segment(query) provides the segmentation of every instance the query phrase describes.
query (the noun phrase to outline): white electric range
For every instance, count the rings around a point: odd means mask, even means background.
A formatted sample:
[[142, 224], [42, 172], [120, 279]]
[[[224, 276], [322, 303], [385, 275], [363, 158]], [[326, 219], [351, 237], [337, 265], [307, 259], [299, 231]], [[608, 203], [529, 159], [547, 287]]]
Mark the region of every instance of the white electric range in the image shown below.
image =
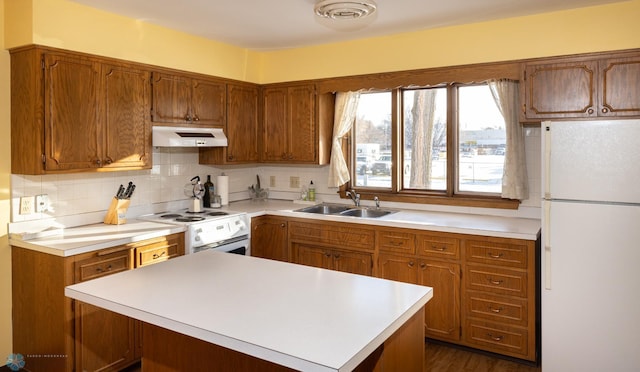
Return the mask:
[[156, 222], [180, 225], [186, 226], [185, 237], [185, 255], [209, 249], [245, 255], [250, 255], [250, 218], [243, 212], [205, 208], [198, 212], [193, 212], [186, 209], [174, 211], [170, 211], [140, 216], [139, 219]]

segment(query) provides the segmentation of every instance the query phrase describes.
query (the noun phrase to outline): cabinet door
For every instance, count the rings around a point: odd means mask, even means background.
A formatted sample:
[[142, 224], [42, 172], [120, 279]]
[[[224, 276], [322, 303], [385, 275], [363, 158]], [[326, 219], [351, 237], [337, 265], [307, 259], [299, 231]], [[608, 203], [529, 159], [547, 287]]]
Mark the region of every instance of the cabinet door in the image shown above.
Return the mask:
[[378, 260], [378, 273], [381, 278], [398, 281], [415, 284], [419, 284], [419, 274], [418, 270], [419, 264], [417, 259], [413, 257], [406, 257], [384, 254], [380, 254]]
[[290, 119], [288, 131], [289, 135], [288, 147], [289, 159], [295, 162], [316, 162], [316, 151], [318, 144], [316, 139], [315, 108], [315, 87], [311, 85], [292, 87], [288, 89], [288, 109]]
[[45, 170], [64, 170], [95, 168], [102, 166], [101, 151], [102, 130], [99, 114], [99, 102], [98, 93], [100, 80], [99, 63], [85, 58], [47, 54], [45, 58], [45, 165]]
[[149, 92], [150, 72], [122, 66], [104, 65], [102, 69], [103, 88], [105, 103], [105, 113], [104, 117], [105, 131], [105, 147], [103, 165], [110, 168], [131, 167], [151, 168], [151, 137], [149, 117]]
[[321, 247], [316, 247], [308, 245], [295, 243], [293, 248], [294, 254], [294, 263], [296, 263], [314, 267], [330, 269], [332, 265], [332, 254], [328, 250]]
[[288, 140], [289, 117], [287, 107], [287, 88], [269, 88], [264, 90], [263, 98], [264, 102], [263, 132], [262, 149], [263, 147], [262, 161], [271, 162], [281, 162], [290, 160], [287, 146]]
[[635, 116], [640, 115], [640, 56], [633, 58], [622, 58], [605, 60], [600, 62], [600, 75], [599, 84], [600, 104], [601, 102], [599, 116]]
[[545, 64], [528, 64], [525, 68], [525, 100], [524, 105], [525, 117], [529, 119], [562, 118], [576, 118], [596, 116], [596, 87], [597, 82], [596, 77], [598, 66], [597, 61], [580, 61], [580, 62]]
[[258, 162], [259, 158], [258, 144], [259, 140], [258, 111], [258, 87], [244, 86], [228, 85], [228, 92], [227, 132], [228, 138], [227, 156], [226, 161], [230, 163]]
[[333, 250], [328, 254], [332, 255], [332, 260], [330, 268], [334, 270], [351, 273], [372, 276], [372, 254], [349, 251]]
[[288, 262], [289, 258], [287, 236], [287, 222], [283, 219], [273, 218], [266, 216], [253, 218], [251, 222], [252, 229], [251, 244], [251, 256], [277, 260]]
[[442, 262], [430, 261], [420, 261], [420, 280], [418, 284], [428, 286], [433, 288], [434, 296], [425, 307], [425, 329], [427, 337], [431, 337], [442, 340], [457, 341], [460, 339], [461, 322], [460, 321], [460, 265]]
[[183, 76], [171, 75], [159, 73], [153, 73], [152, 90], [152, 113], [151, 117], [153, 122], [168, 123], [187, 123], [191, 122], [191, 114], [189, 105], [191, 98], [191, 79]]
[[198, 79], [194, 79], [192, 83], [191, 108], [191, 119], [194, 124], [212, 126], [222, 126], [225, 124], [226, 110], [226, 85], [220, 82]]
[[[76, 345], [75, 349], [76, 371], [118, 370], [132, 363], [135, 359], [135, 320], [113, 312], [75, 300], [75, 330], [74, 334]], [[99, 252], [86, 259], [79, 259], [75, 264], [75, 283], [97, 278], [133, 268], [133, 259], [131, 249], [125, 249], [111, 253], [105, 253]]]

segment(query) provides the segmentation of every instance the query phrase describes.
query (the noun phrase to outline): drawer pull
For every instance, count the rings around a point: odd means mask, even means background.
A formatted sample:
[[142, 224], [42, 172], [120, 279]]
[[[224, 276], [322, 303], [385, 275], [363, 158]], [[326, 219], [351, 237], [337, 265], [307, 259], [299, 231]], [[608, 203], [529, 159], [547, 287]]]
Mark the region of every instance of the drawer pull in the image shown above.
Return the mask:
[[110, 271], [112, 269], [112, 265], [110, 264], [109, 264], [106, 269], [105, 271], [102, 267], [97, 267], [96, 270], [97, 272]]
[[494, 280], [493, 278], [489, 277], [487, 279], [491, 284], [496, 285], [500, 285], [505, 281], [501, 280]]
[[330, 257], [333, 255], [329, 252], [325, 252], [324, 256], [325, 255], [326, 257]]
[[412, 267], [416, 264], [412, 261], [410, 261], [408, 264], [409, 267]]
[[403, 245], [403, 241], [389, 241], [389, 244], [393, 246], [401, 246]]
[[491, 339], [497, 342], [499, 342], [503, 340], [504, 336], [494, 336], [493, 334], [489, 333], [486, 335]]
[[489, 307], [488, 307], [490, 311], [494, 313], [498, 313], [502, 312], [503, 308], [501, 307], [497, 308], [493, 308], [490, 304]]
[[340, 259], [341, 255], [339, 254], [335, 254], [334, 257], [336, 259]]
[[442, 252], [446, 250], [447, 249], [446, 246], [439, 247], [435, 245], [433, 245], [431, 246], [432, 250], [434, 250]]
[[503, 257], [503, 253], [495, 254], [491, 253], [493, 252], [488, 252], [487, 255], [491, 258], [498, 259]]
[[157, 259], [163, 256], [168, 252], [164, 251], [163, 252], [159, 254], [155, 253], [154, 253], [152, 257], [153, 259]]
[[423, 262], [422, 263], [421, 261], [420, 266], [423, 270], [426, 266], [427, 265]]

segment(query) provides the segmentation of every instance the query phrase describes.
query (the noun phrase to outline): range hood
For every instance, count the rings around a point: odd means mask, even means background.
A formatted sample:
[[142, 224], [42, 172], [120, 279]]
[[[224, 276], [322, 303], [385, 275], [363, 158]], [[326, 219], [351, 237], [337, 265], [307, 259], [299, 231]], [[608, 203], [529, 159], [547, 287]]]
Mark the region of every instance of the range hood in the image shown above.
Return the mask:
[[155, 147], [224, 147], [228, 145], [227, 138], [221, 128], [201, 128], [181, 127], [153, 126], [152, 145]]

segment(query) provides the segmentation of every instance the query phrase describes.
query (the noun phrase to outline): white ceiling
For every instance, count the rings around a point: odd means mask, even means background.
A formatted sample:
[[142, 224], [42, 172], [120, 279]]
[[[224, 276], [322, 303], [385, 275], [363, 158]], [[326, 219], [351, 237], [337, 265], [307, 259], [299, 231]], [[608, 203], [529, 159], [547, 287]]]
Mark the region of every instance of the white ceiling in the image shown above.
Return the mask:
[[377, 0], [378, 7], [377, 16], [373, 23], [361, 30], [348, 32], [329, 29], [316, 21], [313, 10], [315, 0], [71, 0], [85, 5], [195, 35], [245, 48], [262, 51], [299, 47], [421, 30], [432, 28], [492, 20], [603, 4], [621, 2], [620, 0]]

